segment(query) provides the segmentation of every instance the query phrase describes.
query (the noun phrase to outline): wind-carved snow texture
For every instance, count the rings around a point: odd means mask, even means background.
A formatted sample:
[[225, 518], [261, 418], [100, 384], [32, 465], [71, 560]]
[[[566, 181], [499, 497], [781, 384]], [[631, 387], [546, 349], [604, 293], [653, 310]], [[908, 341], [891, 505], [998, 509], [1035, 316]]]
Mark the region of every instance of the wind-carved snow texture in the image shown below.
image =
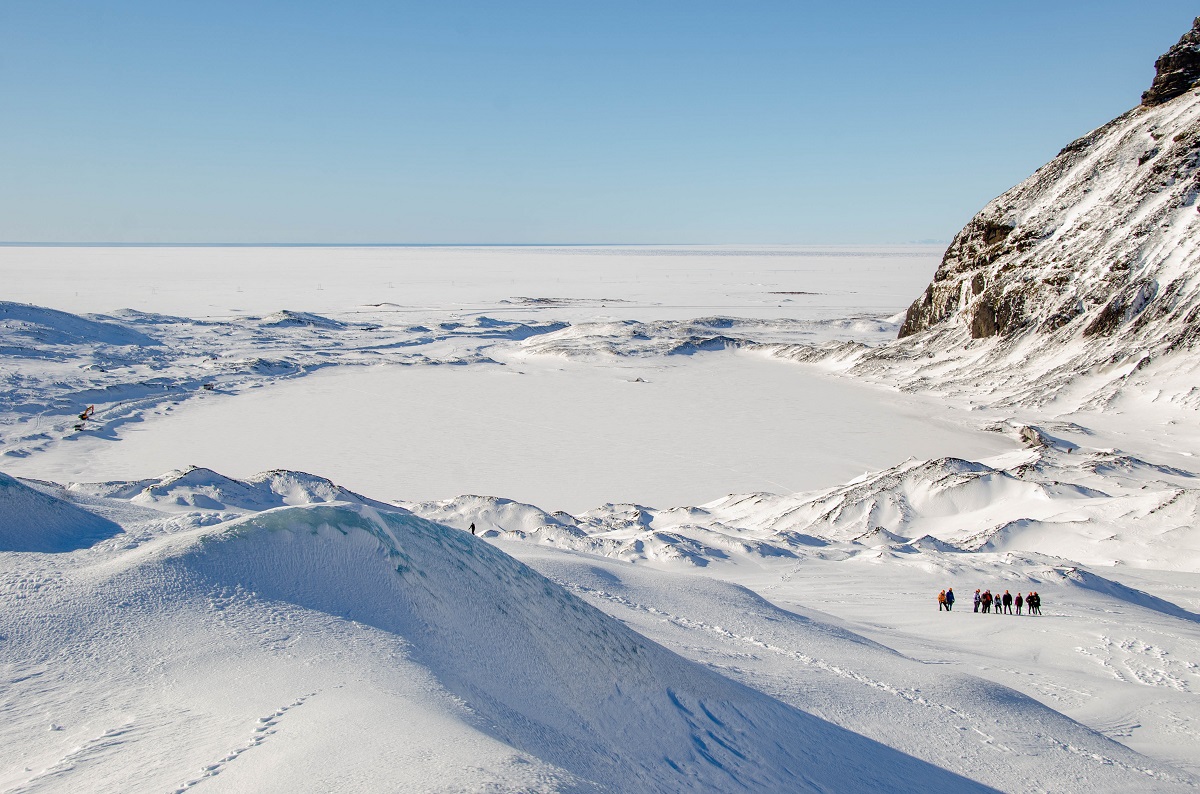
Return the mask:
[[868, 316], [822, 320], [763, 320], [717, 316], [686, 321], [625, 321], [580, 323], [529, 339], [522, 346], [529, 353], [585, 359], [606, 356], [639, 358], [646, 357], [689, 355], [732, 349], [756, 350], [774, 352], [784, 346], [828, 344], [832, 338], [842, 344], [880, 343], [895, 333], [898, 325], [889, 317]]
[[[0, 426], [4, 454], [24, 456], [81, 430], [111, 436], [121, 425], [158, 406], [213, 393], [230, 393], [282, 379], [299, 377], [332, 365], [457, 365], [493, 363], [485, 351], [495, 343], [518, 341], [564, 328], [561, 322], [532, 323], [476, 317], [425, 326], [339, 320], [293, 311], [229, 320], [195, 320], [127, 310], [108, 316], [82, 317], [46, 308], [0, 302], [0, 354], [19, 365], [0, 372], [5, 388], [0, 393]], [[94, 404], [97, 410], [83, 425], [75, 415], [85, 406]]]

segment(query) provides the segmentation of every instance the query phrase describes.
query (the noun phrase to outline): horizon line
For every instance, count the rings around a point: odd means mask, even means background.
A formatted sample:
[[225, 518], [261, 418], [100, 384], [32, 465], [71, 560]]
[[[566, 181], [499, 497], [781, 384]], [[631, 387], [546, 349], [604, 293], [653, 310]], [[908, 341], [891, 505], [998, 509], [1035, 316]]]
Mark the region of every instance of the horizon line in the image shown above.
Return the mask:
[[431, 243], [361, 242], [127, 242], [91, 241], [68, 242], [64, 241], [0, 241], [0, 247], [81, 247], [140, 248], [168, 247], [291, 248], [379, 248], [390, 247], [401, 248], [478, 247], [485, 248], [522, 247], [641, 247], [666, 246], [699, 247], [742, 246], [787, 247], [913, 246], [947, 245], [950, 240], [922, 240], [918, 241], [874, 243], [851, 242], [799, 243], [734, 242], [718, 243], [672, 242], [570, 242], [490, 243], [448, 242]]

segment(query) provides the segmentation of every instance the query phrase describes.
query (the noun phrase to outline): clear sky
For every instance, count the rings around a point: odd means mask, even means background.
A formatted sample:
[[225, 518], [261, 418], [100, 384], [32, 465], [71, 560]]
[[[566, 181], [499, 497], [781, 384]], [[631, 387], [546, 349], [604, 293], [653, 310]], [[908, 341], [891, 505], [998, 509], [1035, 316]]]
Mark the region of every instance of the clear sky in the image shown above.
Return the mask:
[[1153, 61], [1185, 32], [1200, 6], [1180, 0], [954, 2], [804, 2], [675, 0], [342, 2], [0, 0], [0, 241], [524, 243], [544, 242], [871, 243], [948, 239], [988, 200], [1028, 175], [1070, 141], [1136, 104], [1153, 77]]

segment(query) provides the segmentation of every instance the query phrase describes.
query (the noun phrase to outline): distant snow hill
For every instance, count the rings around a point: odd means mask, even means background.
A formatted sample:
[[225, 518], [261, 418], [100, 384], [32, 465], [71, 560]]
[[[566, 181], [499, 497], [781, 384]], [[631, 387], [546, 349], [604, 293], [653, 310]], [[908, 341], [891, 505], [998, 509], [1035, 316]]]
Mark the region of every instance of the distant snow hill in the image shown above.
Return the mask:
[[[482, 540], [369, 500], [330, 500], [348, 493], [299, 474], [274, 472], [246, 485], [201, 469], [158, 482], [73, 488], [0, 479], [0, 526], [6, 527], [0, 559], [6, 572], [0, 595], [0, 645], [6, 678], [5, 756], [22, 759], [22, 767], [0, 769], [0, 786], [24, 790], [183, 790], [213, 774], [237, 790], [362, 790], [629, 791], [891, 791], [909, 789], [915, 780], [931, 790], [982, 791], [990, 789], [814, 717], [666, 651]], [[154, 500], [204, 491], [208, 509], [252, 501], [265, 508], [269, 493], [306, 503], [242, 513], [180, 512], [183, 503]]]
[[[874, 371], [908, 385], [931, 381], [984, 383], [994, 399], [1040, 404], [1065, 393], [1079, 373], [1100, 374], [1089, 397], [1101, 403], [1131, 379], [1186, 366], [1193, 375], [1200, 314], [1200, 202], [1200, 61], [1200, 21], [1158, 64], [1158, 76], [1142, 104], [1066, 146], [1050, 163], [985, 206], [953, 239], [930, 285], [908, 310], [898, 344], [857, 359], [860, 371]], [[1172, 397], [1200, 407], [1200, 394], [1175, 383]]]
[[159, 342], [145, 334], [102, 318], [91, 319], [52, 309], [4, 301], [0, 301], [0, 351], [12, 355], [24, 349], [39, 350], [45, 346], [91, 344], [118, 346], [155, 346]]

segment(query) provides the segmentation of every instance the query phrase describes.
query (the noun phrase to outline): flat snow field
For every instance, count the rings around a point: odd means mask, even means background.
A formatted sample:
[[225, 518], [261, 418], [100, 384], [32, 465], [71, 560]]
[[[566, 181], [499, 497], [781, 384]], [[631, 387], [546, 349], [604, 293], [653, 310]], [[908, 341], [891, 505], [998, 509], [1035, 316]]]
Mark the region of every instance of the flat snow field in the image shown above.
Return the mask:
[[127, 308], [192, 317], [271, 312], [285, 308], [319, 313], [352, 311], [380, 303], [407, 314], [427, 315], [432, 311], [456, 312], [481, 307], [521, 308], [500, 302], [516, 297], [585, 300], [585, 316], [695, 317], [736, 310], [736, 315], [779, 317], [849, 316], [863, 312], [894, 312], [904, 308], [924, 288], [942, 252], [937, 246], [864, 246], [780, 247], [776, 246], [378, 247], [0, 247], [0, 273], [5, 283], [4, 299], [81, 313]]

